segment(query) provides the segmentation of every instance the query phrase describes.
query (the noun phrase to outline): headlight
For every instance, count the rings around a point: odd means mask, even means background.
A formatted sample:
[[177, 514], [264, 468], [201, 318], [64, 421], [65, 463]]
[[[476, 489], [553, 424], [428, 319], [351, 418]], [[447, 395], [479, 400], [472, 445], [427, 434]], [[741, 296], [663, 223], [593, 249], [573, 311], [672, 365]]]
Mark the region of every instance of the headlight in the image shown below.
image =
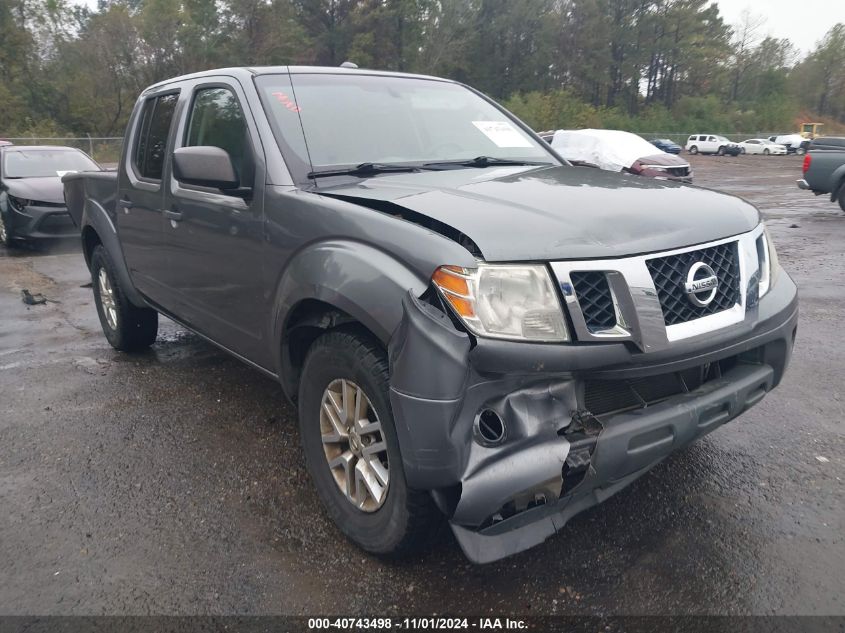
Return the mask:
[[757, 241], [758, 260], [760, 275], [758, 295], [761, 298], [774, 286], [779, 269], [779, 264], [777, 254], [767, 228], [764, 227], [764, 231]]
[[11, 207], [18, 211], [22, 211], [30, 204], [29, 200], [19, 198], [9, 195], [8, 198]]
[[431, 279], [443, 296], [469, 330], [480, 336], [506, 339], [554, 342], [568, 341], [569, 337], [560, 303], [553, 283], [545, 265], [492, 265], [481, 264], [476, 268], [463, 268], [451, 266], [439, 267]]

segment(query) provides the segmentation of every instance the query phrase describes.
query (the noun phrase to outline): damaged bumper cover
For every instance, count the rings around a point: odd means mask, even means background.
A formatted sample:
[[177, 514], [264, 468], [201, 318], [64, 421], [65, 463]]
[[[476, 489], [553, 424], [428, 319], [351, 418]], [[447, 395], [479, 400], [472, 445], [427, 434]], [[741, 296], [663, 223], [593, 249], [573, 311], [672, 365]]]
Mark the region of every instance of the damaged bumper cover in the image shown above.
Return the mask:
[[[431, 491], [467, 557], [475, 563], [489, 563], [537, 545], [562, 528], [571, 517], [601, 502], [637, 479], [669, 454], [727, 422], [760, 401], [780, 381], [791, 355], [798, 315], [796, 287], [785, 274], [759, 304], [756, 320], [648, 355], [625, 343], [551, 345], [478, 339], [474, 341], [439, 310], [409, 294], [404, 300], [404, 317], [390, 344], [391, 397], [408, 485]], [[502, 424], [493, 443], [484, 437], [481, 413], [491, 411]], [[437, 372], [421, 371], [436, 366]]]

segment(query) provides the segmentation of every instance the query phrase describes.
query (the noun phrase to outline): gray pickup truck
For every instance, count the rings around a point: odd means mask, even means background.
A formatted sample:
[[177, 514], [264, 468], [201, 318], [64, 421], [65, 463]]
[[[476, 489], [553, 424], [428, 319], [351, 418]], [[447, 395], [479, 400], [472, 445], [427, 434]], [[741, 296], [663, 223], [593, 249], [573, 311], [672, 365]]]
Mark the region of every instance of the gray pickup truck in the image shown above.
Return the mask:
[[830, 194], [830, 202], [837, 201], [841, 209], [845, 212], [845, 138], [831, 137], [821, 137], [812, 141], [809, 147], [809, 151], [805, 156], [802, 169], [803, 177], [797, 181], [798, 187], [804, 190], [809, 190], [818, 195]]
[[336, 68], [230, 68], [181, 77], [151, 86], [136, 101], [117, 172], [65, 175], [66, 200], [80, 232], [104, 335], [117, 350], [134, 351], [153, 344], [162, 313], [279, 382], [286, 396], [297, 405], [304, 458], [319, 499], [340, 530], [363, 549], [378, 554], [403, 554], [424, 544], [444, 515], [468, 558], [485, 563], [530, 548], [561, 529], [569, 518], [615, 494], [676, 450], [743, 413], [779, 384], [790, 358], [799, 313], [795, 284], [782, 270], [756, 208], [741, 199], [700, 188], [571, 166], [513, 115], [470, 87], [433, 77]]

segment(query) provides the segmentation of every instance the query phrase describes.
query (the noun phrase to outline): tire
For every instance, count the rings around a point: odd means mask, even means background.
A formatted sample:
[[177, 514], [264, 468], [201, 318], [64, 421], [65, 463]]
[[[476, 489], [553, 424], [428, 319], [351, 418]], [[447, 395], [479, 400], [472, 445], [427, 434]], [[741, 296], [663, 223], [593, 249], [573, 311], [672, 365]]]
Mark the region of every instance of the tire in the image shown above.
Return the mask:
[[697, 146], [693, 145], [688, 150], [690, 154], [694, 155], [698, 154], [698, 150]]
[[806, 152], [805, 148], [801, 147], [800, 147], [795, 150], [796, 155], [801, 156], [805, 154]]
[[[307, 467], [319, 497], [328, 515], [347, 538], [363, 549], [373, 554], [393, 557], [410, 554], [426, 545], [443, 520], [428, 492], [411, 489], [406, 484], [399, 445], [389, 400], [389, 374], [386, 354], [376, 341], [367, 336], [344, 331], [335, 331], [323, 335], [314, 342], [308, 352], [303, 368], [299, 391], [299, 427]], [[371, 498], [369, 507], [358, 506], [341, 488], [342, 467], [330, 468], [330, 451], [337, 451], [336, 455], [352, 455], [353, 434], [340, 422], [349, 439], [344, 446], [342, 439], [335, 446], [331, 440], [324, 442], [327, 428], [339, 428], [329, 426], [329, 415], [323, 411], [324, 398], [330, 388], [351, 389], [350, 385], [360, 387], [366, 396], [365, 417], [380, 422], [380, 441], [373, 441], [369, 446], [386, 445], [387, 473], [386, 491], [380, 505]], [[357, 464], [366, 460], [351, 456], [345, 462]], [[359, 447], [366, 444], [363, 439], [358, 442]]]
[[746, 152], [746, 148], [742, 148], [740, 153], [743, 155], [744, 155], [748, 152]]
[[837, 199], [840, 207], [842, 211], [845, 211], [845, 182], [840, 184]]
[[140, 308], [129, 302], [116, 276], [114, 266], [108, 253], [104, 247], [100, 245], [94, 248], [91, 258], [92, 283], [97, 311], [104, 334], [113, 348], [127, 352], [139, 351], [148, 348], [156, 339], [158, 327], [158, 312], [149, 308]]
[[724, 156], [726, 152], [726, 150], [724, 146], [721, 146], [717, 151], [717, 155], [720, 156]]
[[15, 242], [11, 230], [6, 225], [3, 215], [2, 211], [0, 211], [0, 244], [7, 248], [12, 248]]
[[770, 155], [770, 150], [768, 148], [764, 148], [763, 153], [763, 155], [767, 156]]

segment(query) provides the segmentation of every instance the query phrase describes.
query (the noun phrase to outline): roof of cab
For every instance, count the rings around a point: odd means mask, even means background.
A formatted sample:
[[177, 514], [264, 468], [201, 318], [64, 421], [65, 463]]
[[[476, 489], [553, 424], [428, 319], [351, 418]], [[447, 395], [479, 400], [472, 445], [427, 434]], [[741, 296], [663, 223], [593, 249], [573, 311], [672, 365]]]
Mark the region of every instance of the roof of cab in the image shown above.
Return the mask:
[[221, 75], [247, 79], [254, 76], [278, 74], [333, 74], [337, 75], [386, 76], [430, 80], [455, 83], [451, 80], [433, 76], [370, 69], [317, 66], [255, 66], [251, 67], [230, 67], [203, 71], [172, 78], [154, 84], [145, 89], [142, 94], [159, 89], [178, 82], [206, 77], [221, 76]]

